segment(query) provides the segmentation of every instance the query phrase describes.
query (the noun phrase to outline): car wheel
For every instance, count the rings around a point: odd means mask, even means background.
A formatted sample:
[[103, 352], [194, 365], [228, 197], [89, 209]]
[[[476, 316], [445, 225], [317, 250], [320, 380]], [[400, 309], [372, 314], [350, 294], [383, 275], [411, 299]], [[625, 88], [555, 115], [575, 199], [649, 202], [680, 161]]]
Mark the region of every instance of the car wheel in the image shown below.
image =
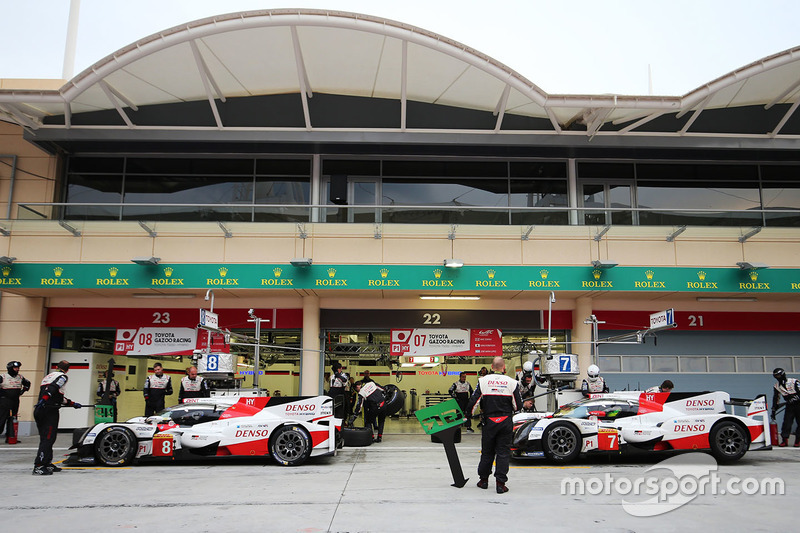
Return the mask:
[[270, 440], [270, 452], [273, 458], [279, 463], [285, 466], [295, 466], [303, 464], [311, 454], [312, 444], [311, 438], [307, 430], [299, 426], [284, 426], [276, 431]]
[[373, 429], [364, 427], [354, 428], [347, 428], [343, 427], [341, 431], [343, 439], [344, 446], [351, 447], [362, 447], [371, 445], [373, 441]]
[[95, 456], [99, 463], [105, 466], [120, 466], [131, 463], [135, 456], [137, 449], [137, 441], [134, 434], [127, 428], [116, 426], [103, 429], [95, 442]]
[[750, 443], [749, 435], [745, 429], [735, 422], [729, 421], [722, 421], [714, 425], [710, 433], [709, 442], [712, 454], [719, 462], [735, 462], [745, 455]]
[[575, 460], [580, 453], [582, 441], [581, 435], [575, 426], [567, 422], [562, 421], [548, 425], [543, 434], [542, 439], [542, 446], [545, 456], [550, 460], [561, 463], [566, 463]]
[[398, 412], [403, 408], [405, 401], [405, 397], [402, 391], [396, 385], [387, 385], [385, 388], [385, 402], [382, 411], [386, 416], [390, 416]]

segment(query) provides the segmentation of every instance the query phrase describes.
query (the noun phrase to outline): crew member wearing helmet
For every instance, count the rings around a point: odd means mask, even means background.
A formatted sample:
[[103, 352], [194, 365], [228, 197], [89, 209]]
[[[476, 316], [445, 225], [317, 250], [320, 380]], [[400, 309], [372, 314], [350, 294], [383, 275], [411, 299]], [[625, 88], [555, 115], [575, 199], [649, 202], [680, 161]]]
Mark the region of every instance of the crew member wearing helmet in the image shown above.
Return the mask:
[[14, 422], [18, 414], [19, 406], [19, 399], [22, 394], [30, 389], [31, 385], [30, 381], [20, 374], [21, 362], [17, 361], [10, 361], [7, 365], [7, 373], [0, 374], [0, 433], [6, 427], [6, 435], [5, 439], [6, 443], [14, 442], [16, 437], [15, 432]]
[[533, 373], [533, 363], [530, 361], [526, 361], [523, 365], [522, 371], [517, 373], [517, 379], [519, 383], [519, 388], [522, 400], [523, 400], [523, 408], [527, 410], [533, 410], [534, 404], [535, 389], [537, 384], [544, 384], [544, 382], [541, 378], [537, 378]]
[[40, 437], [40, 442], [34, 464], [33, 475], [51, 475], [62, 470], [52, 464], [53, 452], [53, 445], [56, 440], [59, 420], [59, 409], [63, 406], [73, 407], [78, 410], [82, 405], [69, 399], [64, 396], [65, 388], [68, 378], [66, 374], [69, 370], [71, 364], [65, 360], [56, 363], [57, 369], [44, 377], [41, 383], [38, 402], [34, 410], [34, 417]]
[[785, 402], [785, 409], [783, 421], [781, 428], [781, 440], [779, 447], [786, 447], [794, 422], [798, 424], [795, 430], [795, 438], [794, 447], [800, 447], [800, 380], [793, 378], [787, 378], [784, 368], [776, 368], [773, 372], [773, 376], [777, 381], [774, 385], [774, 390], [772, 404], [772, 418], [775, 418], [779, 399], [782, 398]]
[[604, 379], [599, 374], [599, 367], [593, 364], [588, 367], [587, 372], [588, 377], [582, 381], [581, 391], [584, 397], [588, 397], [592, 394], [608, 393], [609, 389]]

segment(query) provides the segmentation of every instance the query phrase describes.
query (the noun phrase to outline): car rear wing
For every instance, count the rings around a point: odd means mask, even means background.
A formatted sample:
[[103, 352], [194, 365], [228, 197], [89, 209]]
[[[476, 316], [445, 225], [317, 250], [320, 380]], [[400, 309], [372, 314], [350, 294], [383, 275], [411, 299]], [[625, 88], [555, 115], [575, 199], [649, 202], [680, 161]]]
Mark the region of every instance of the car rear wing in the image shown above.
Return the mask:
[[771, 446], [770, 421], [767, 411], [767, 400], [765, 395], [760, 395], [751, 400], [746, 399], [732, 398], [725, 405], [747, 407], [746, 417], [756, 420], [760, 417], [764, 427], [765, 447]]

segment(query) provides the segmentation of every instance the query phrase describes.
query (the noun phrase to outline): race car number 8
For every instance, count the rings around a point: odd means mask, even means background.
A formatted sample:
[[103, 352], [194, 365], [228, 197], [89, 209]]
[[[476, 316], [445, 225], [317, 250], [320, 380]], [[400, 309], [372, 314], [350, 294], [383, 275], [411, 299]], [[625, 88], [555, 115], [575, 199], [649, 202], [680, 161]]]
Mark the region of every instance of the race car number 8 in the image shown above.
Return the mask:
[[153, 441], [153, 456], [169, 457], [173, 455], [173, 440], [171, 436], [160, 437], [156, 436]]

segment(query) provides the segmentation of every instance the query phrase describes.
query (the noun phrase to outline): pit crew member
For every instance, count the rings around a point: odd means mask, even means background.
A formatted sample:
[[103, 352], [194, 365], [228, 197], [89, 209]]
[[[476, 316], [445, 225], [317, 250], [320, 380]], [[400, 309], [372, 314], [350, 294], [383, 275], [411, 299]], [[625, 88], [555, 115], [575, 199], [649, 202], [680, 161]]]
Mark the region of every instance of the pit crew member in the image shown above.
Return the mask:
[[671, 392], [674, 388], [674, 383], [670, 380], [664, 380], [660, 386], [656, 386], [648, 388], [645, 392], [652, 393], [667, 392]]
[[376, 384], [373, 380], [367, 383], [356, 382], [355, 387], [357, 394], [357, 402], [350, 422], [358, 415], [363, 407], [365, 412], [364, 416], [365, 424], [365, 428], [374, 428], [377, 418], [377, 437], [373, 436], [374, 442], [382, 442], [382, 434], [386, 416], [382, 409], [385, 403], [385, 398], [384, 389]]
[[495, 357], [492, 364], [493, 373], [480, 378], [467, 407], [471, 415], [480, 404], [482, 421], [481, 457], [478, 467], [479, 481], [476, 485], [482, 489], [488, 489], [488, 478], [492, 471], [492, 464], [495, 463], [496, 492], [501, 495], [509, 490], [506, 484], [509, 467], [510, 449], [513, 433], [513, 413], [522, 407], [519, 384], [515, 379], [504, 375], [506, 369], [505, 362], [502, 357]]
[[184, 403], [185, 399], [190, 398], [205, 398], [210, 397], [210, 391], [208, 383], [204, 378], [197, 375], [198, 372], [196, 366], [191, 366], [187, 368], [187, 375], [182, 378], [179, 393], [179, 403]]
[[782, 398], [785, 402], [785, 409], [783, 421], [781, 428], [781, 438], [780, 447], [787, 447], [792, 427], [795, 421], [799, 424], [795, 429], [795, 440], [794, 447], [800, 447], [800, 380], [793, 378], [787, 378], [784, 368], [775, 368], [773, 372], [773, 376], [777, 381], [774, 385], [774, 389], [772, 405], [772, 418], [774, 419], [776, 414], [779, 398]]
[[145, 411], [144, 416], [149, 417], [165, 409], [165, 397], [173, 394], [171, 377], [164, 374], [162, 363], [156, 362], [153, 366], [154, 373], [146, 378], [143, 390], [145, 402]]
[[[471, 384], [466, 381], [466, 372], [461, 372], [459, 375], [459, 380], [452, 384], [448, 392], [457, 402], [460, 408], [465, 415], [467, 414], [467, 406], [472, 395], [473, 391]], [[473, 433], [474, 431], [471, 426], [471, 417], [466, 415], [466, 420], [465, 425], [468, 432]]]
[[15, 436], [15, 431], [14, 422], [18, 414], [20, 396], [30, 389], [31, 385], [30, 381], [20, 374], [21, 362], [17, 361], [10, 361], [7, 365], [7, 373], [0, 374], [0, 433], [6, 426], [6, 436], [5, 440], [8, 444]]
[[587, 378], [582, 381], [581, 391], [584, 397], [588, 397], [592, 394], [604, 393], [608, 393], [609, 389], [603, 377], [599, 376], [599, 366], [592, 364], [587, 368]]
[[59, 407], [66, 406], [78, 409], [83, 405], [68, 399], [64, 396], [65, 388], [68, 378], [66, 374], [71, 366], [69, 362], [63, 360], [56, 364], [57, 370], [45, 376], [42, 381], [37, 403], [34, 409], [34, 417], [40, 437], [40, 442], [34, 464], [33, 475], [52, 475], [54, 471], [59, 473], [62, 469], [52, 464], [53, 452], [52, 448], [57, 436], [59, 417]]

